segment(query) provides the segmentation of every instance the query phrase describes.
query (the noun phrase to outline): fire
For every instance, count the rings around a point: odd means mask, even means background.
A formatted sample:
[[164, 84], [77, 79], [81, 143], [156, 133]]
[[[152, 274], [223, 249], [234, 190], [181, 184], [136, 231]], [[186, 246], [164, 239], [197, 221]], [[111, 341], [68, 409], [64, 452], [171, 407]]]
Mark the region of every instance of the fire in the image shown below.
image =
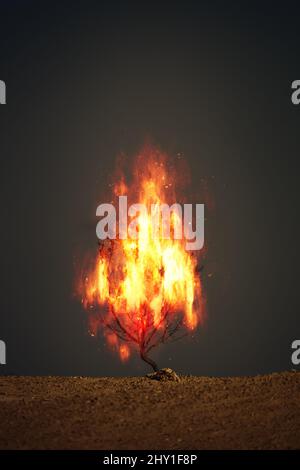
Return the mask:
[[175, 233], [178, 221], [176, 213], [172, 212], [170, 216], [171, 233], [169, 238], [161, 237], [161, 230], [158, 237], [154, 237], [150, 213], [151, 204], [158, 208], [164, 203], [173, 204], [176, 200], [176, 180], [180, 177], [168, 169], [167, 157], [157, 150], [147, 147], [137, 159], [132, 182], [128, 186], [123, 175], [114, 186], [113, 191], [115, 197], [126, 194], [129, 198], [143, 204], [150, 210], [146, 213], [140, 212], [136, 218], [135, 223], [137, 238], [106, 240], [101, 244], [93, 267], [85, 277], [81, 292], [83, 305], [91, 314], [91, 329], [95, 335], [99, 326], [103, 327], [107, 342], [118, 352], [122, 360], [127, 360], [132, 350], [138, 349], [142, 357], [155, 346], [171, 338], [179, 329], [194, 330], [203, 317], [203, 297], [201, 281], [197, 268], [198, 260], [195, 254], [185, 250], [184, 239], [176, 239], [171, 235]]

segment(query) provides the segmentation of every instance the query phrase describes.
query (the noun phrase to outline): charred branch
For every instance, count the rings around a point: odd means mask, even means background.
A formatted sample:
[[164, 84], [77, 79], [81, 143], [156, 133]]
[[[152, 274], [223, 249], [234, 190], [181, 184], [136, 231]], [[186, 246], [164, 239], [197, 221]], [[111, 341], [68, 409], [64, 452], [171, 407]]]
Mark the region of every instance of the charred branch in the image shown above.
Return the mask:
[[151, 366], [155, 373], [156, 372], [159, 370], [157, 365], [155, 361], [153, 360], [148, 356], [143, 348], [141, 348], [140, 351], [140, 356], [142, 360]]

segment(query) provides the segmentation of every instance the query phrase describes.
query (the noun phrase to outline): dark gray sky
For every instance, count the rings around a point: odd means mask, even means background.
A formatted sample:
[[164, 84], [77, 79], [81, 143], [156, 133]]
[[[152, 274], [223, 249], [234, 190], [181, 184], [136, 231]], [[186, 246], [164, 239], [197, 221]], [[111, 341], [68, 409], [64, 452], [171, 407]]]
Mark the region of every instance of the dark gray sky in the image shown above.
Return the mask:
[[207, 320], [194, 338], [162, 347], [155, 355], [160, 366], [169, 366], [183, 373], [214, 375], [252, 374], [291, 369], [291, 342], [300, 336], [299, 303], [299, 194], [298, 171], [300, 108], [291, 104], [291, 81], [300, 79], [298, 14], [292, 9], [281, 11], [273, 5], [271, 11], [253, 5], [247, 9], [224, 8], [175, 2], [137, 4], [126, 2], [42, 2], [1, 1], [0, 60], [0, 78], [7, 84], [7, 105], [0, 108], [1, 199], [2, 203], [1, 244], [2, 249], [0, 338], [7, 344], [7, 366], [0, 366], [0, 374], [134, 375], [148, 370], [137, 358], [124, 365], [104, 346], [102, 337], [94, 340], [87, 335], [86, 314], [72, 295], [75, 267], [86, 252], [96, 250], [95, 211], [119, 153], [134, 154], [148, 137], [172, 155], [182, 151], [191, 169], [194, 192], [203, 191], [202, 178], [214, 202], [214, 209], [209, 212], [206, 227], [208, 249], [204, 272], [213, 272], [213, 278], [204, 277], [208, 307]]

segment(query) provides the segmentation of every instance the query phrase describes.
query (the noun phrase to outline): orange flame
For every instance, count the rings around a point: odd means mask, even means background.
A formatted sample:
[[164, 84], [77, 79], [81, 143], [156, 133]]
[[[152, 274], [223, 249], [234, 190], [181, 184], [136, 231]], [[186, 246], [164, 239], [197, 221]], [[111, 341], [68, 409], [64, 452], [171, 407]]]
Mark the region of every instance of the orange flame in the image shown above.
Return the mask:
[[[178, 175], [167, 168], [165, 155], [153, 148], [146, 148], [138, 158], [135, 166], [133, 182], [127, 186], [124, 176], [113, 187], [114, 196], [127, 195], [129, 202], [137, 201], [149, 209], [147, 214], [141, 212], [136, 218], [137, 239], [130, 238], [105, 241], [100, 247], [94, 267], [86, 277], [81, 291], [83, 304], [91, 313], [94, 323], [96, 317], [103, 328], [108, 343], [118, 351], [122, 360], [128, 360], [131, 348], [135, 347], [155, 333], [159, 332], [163, 335], [168, 323], [179, 315], [182, 321], [182, 326], [189, 330], [195, 329], [203, 315], [203, 297], [200, 277], [196, 271], [197, 259], [194, 253], [185, 250], [185, 240], [171, 238], [153, 237], [150, 210], [151, 205], [155, 204], [159, 208], [162, 203], [172, 204], [176, 202], [175, 186]], [[177, 221], [175, 213], [171, 213], [171, 230], [175, 231]], [[113, 321], [118, 327], [116, 332], [111, 326]]]

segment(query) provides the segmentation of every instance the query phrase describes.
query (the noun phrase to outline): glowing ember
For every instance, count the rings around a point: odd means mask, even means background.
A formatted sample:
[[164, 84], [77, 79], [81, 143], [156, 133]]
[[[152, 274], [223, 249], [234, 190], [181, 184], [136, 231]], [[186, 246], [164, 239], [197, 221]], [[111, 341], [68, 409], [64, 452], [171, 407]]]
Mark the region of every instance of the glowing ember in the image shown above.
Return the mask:
[[195, 253], [185, 251], [185, 239], [174, 239], [172, 235], [176, 228], [176, 213], [171, 212], [171, 236], [167, 239], [161, 236], [153, 237], [150, 215], [150, 207], [154, 204], [159, 208], [162, 203], [173, 204], [176, 200], [175, 188], [177, 176], [167, 169], [165, 156], [158, 151], [147, 147], [136, 161], [132, 184], [127, 187], [124, 176], [113, 187], [114, 196], [127, 195], [129, 200], [141, 202], [149, 209], [148, 214], [141, 212], [136, 218], [137, 239], [128, 238], [124, 239], [106, 240], [100, 243], [99, 251], [94, 266], [85, 277], [81, 287], [82, 304], [90, 313], [90, 333], [96, 336], [99, 326], [102, 327], [108, 344], [119, 352], [121, 360], [127, 360], [134, 349], [156, 370], [156, 365], [147, 355], [154, 347], [172, 338], [184, 327], [187, 331], [195, 329], [203, 315], [203, 299], [200, 276], [197, 270], [198, 261]]

